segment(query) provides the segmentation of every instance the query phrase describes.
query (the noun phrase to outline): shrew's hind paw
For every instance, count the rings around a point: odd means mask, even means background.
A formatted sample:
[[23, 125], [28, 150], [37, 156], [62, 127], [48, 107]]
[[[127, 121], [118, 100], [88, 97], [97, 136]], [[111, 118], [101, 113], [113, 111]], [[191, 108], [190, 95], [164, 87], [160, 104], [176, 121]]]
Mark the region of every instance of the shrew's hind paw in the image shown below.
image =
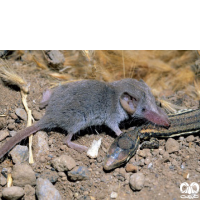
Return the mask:
[[159, 140], [155, 138], [151, 138], [150, 141], [145, 141], [141, 144], [140, 149], [158, 149], [159, 147]]

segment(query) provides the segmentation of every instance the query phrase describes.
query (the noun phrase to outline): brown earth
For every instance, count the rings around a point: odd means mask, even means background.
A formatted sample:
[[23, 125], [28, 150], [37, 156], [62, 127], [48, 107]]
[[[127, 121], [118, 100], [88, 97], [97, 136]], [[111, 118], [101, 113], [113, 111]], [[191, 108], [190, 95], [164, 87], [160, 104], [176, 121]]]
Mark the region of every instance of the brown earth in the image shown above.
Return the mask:
[[[129, 185], [129, 178], [132, 173], [127, 173], [124, 166], [108, 173], [103, 170], [103, 162], [106, 152], [116, 136], [107, 129], [100, 128], [99, 135], [96, 134], [95, 130], [84, 130], [82, 135], [78, 135], [73, 139], [76, 143], [88, 146], [92, 143], [93, 140], [102, 137], [102, 145], [97, 159], [91, 159], [87, 157], [86, 153], [81, 154], [69, 148], [62, 143], [65, 136], [63, 133], [55, 132], [52, 131], [48, 133], [49, 140], [53, 141], [50, 147], [50, 154], [54, 158], [64, 153], [64, 152], [74, 158], [77, 164], [86, 166], [91, 172], [91, 177], [89, 180], [73, 182], [59, 178], [55, 185], [64, 199], [111, 199], [111, 193], [115, 191], [118, 195], [117, 199], [123, 200], [132, 199], [171, 199], [175, 200], [180, 199], [180, 184], [184, 182], [191, 183], [193, 182], [200, 183], [200, 158], [199, 154], [200, 150], [198, 133], [195, 137], [194, 141], [190, 142], [186, 141], [187, 135], [183, 138], [174, 138], [178, 141], [180, 148], [178, 152], [169, 153], [169, 158], [163, 161], [163, 152], [166, 152], [165, 146], [167, 140], [160, 140], [160, 148], [155, 150], [147, 150], [148, 154], [148, 157], [141, 157], [139, 151], [128, 163], [138, 163], [138, 171], [143, 173], [145, 176], [144, 188], [140, 191], [134, 192]], [[44, 90], [51, 87], [50, 81], [46, 75], [39, 72], [35, 66], [22, 65], [20, 61], [12, 61], [16, 63], [13, 68], [19, 74], [26, 79], [27, 82], [30, 83], [30, 93], [28, 96], [28, 103], [29, 107], [32, 111], [36, 110], [44, 114], [45, 111], [39, 109], [39, 104]], [[16, 108], [23, 108], [20, 91], [13, 87], [7, 86], [2, 82], [0, 85], [1, 96], [0, 101], [0, 115], [6, 115], [6, 117], [1, 117], [0, 120], [5, 119], [6, 121], [3, 129], [7, 129], [8, 122], [11, 119], [10, 114], [14, 112]], [[174, 103], [185, 106], [194, 108], [198, 108], [198, 102], [193, 100], [183, 93], [175, 93], [168, 98]], [[42, 173], [45, 169], [52, 169], [47, 162], [43, 162], [36, 161], [32, 166], [33, 170], [38, 173]], [[10, 158], [7, 157], [0, 165], [0, 170], [6, 167], [12, 166], [13, 164]], [[18, 123], [15, 123], [14, 131], [17, 131], [25, 128], [27, 123], [22, 120]], [[27, 145], [27, 140], [20, 143], [22, 145]], [[148, 168], [150, 162], [154, 165]], [[2, 191], [2, 187], [0, 185], [0, 192]], [[189, 173], [189, 179], [186, 177]]]

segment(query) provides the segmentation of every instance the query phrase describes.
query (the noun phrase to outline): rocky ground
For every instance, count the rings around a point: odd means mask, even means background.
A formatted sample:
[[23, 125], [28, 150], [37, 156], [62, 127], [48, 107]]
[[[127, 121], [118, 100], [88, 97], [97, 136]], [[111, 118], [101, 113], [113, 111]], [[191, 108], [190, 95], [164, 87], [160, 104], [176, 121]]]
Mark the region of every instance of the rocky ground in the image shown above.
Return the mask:
[[[109, 172], [103, 171], [103, 165], [104, 157], [109, 147], [114, 140], [115, 136], [111, 131], [105, 128], [98, 128], [99, 135], [93, 128], [85, 130], [75, 137], [74, 141], [79, 144], [90, 146], [93, 140], [102, 138], [102, 142], [97, 159], [92, 159], [87, 157], [86, 153], [79, 153], [63, 145], [64, 133], [60, 130], [52, 131], [47, 133], [41, 131], [34, 135], [33, 144], [34, 160], [35, 164], [28, 164], [28, 140], [23, 141], [10, 152], [0, 164], [0, 199], [24, 199], [28, 200], [41, 199], [67, 199], [89, 200], [112, 199], [172, 199], [174, 200], [181, 199], [180, 184], [186, 182], [189, 184], [193, 182], [200, 184], [200, 139], [198, 134], [175, 138], [165, 139], [160, 140], [160, 145], [159, 149], [150, 149], [138, 150], [137, 154], [129, 161], [127, 165]], [[1, 96], [0, 101], [0, 120], [0, 147], [20, 130], [25, 129], [27, 117], [22, 104], [21, 99], [20, 91], [13, 87], [9, 87], [2, 83], [0, 85]], [[14, 69], [30, 83], [30, 93], [28, 97], [28, 104], [33, 113], [33, 116], [36, 121], [42, 117], [45, 111], [39, 109], [39, 104], [44, 90], [50, 87], [50, 83], [47, 77], [39, 72], [37, 68], [33, 66], [21, 65], [20, 61], [15, 62]], [[169, 96], [171, 102], [191, 108], [197, 108], [199, 103], [187, 97], [182, 92]], [[13, 180], [13, 186], [9, 188], [6, 187], [6, 176], [11, 173]]]

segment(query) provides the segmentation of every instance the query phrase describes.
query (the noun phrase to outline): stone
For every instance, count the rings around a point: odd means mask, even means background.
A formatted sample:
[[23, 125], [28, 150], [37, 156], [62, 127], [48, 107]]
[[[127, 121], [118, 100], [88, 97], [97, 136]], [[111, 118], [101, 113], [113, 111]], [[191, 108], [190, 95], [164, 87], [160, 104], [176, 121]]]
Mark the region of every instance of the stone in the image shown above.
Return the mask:
[[9, 130], [13, 130], [15, 128], [15, 124], [8, 124], [8, 128]]
[[7, 187], [3, 189], [2, 193], [2, 197], [7, 200], [17, 200], [21, 198], [24, 194], [24, 190], [20, 187], [14, 186], [10, 187]]
[[5, 118], [0, 117], [0, 130], [6, 127], [7, 123]]
[[171, 138], [169, 138], [166, 143], [166, 151], [169, 153], [173, 153], [174, 152], [179, 151], [179, 144], [175, 139]]
[[60, 51], [56, 50], [51, 50], [49, 51], [45, 51], [46, 56], [47, 54], [47, 59], [49, 67], [58, 69], [62, 69], [63, 67], [64, 61], [65, 63], [65, 58], [63, 54]]
[[125, 168], [126, 171], [129, 172], [137, 172], [138, 170], [138, 166], [131, 164], [128, 163]]
[[60, 172], [72, 170], [76, 165], [76, 164], [75, 160], [71, 157], [67, 155], [60, 155], [62, 156], [53, 159], [52, 162], [53, 167]]
[[36, 182], [36, 195], [38, 200], [50, 200], [48, 199], [55, 200], [60, 200], [62, 199], [60, 194], [58, 190], [53, 186], [51, 182], [47, 179], [38, 178]]
[[14, 163], [17, 164], [23, 163], [28, 161], [29, 157], [29, 153], [28, 148], [27, 146], [16, 145], [18, 146], [15, 146], [13, 150], [9, 153], [11, 156]]
[[15, 120], [18, 119], [17, 115], [14, 113], [10, 113], [11, 118]]
[[16, 135], [17, 133], [17, 131], [10, 131], [10, 136], [12, 137]]
[[7, 180], [2, 174], [0, 177], [0, 184], [1, 186], [5, 186], [7, 182]]
[[188, 142], [193, 142], [195, 139], [196, 138], [192, 135], [191, 135], [187, 137], [186, 140]]
[[76, 167], [71, 171], [68, 172], [68, 177], [69, 175], [70, 180], [75, 181], [77, 181], [86, 180], [90, 178], [90, 171], [84, 166], [78, 166]]
[[113, 199], [115, 199], [119, 196], [118, 195], [116, 192], [112, 192], [110, 196], [112, 200]]
[[39, 159], [40, 161], [41, 156], [48, 155], [49, 153], [48, 137], [47, 133], [43, 131], [39, 131], [34, 135], [33, 140], [33, 150], [34, 156], [37, 160]]
[[146, 149], [142, 149], [144, 150], [139, 150], [138, 155], [144, 158], [146, 157]]
[[144, 173], [136, 173], [130, 176], [130, 183], [129, 181], [130, 186], [133, 191], [138, 191], [142, 189], [144, 187], [145, 177], [143, 174]]
[[33, 116], [36, 121], [37, 121], [41, 119], [43, 115], [42, 116], [41, 112], [39, 112], [35, 110], [32, 112], [32, 114]]
[[43, 171], [40, 177], [40, 178], [47, 179], [52, 183], [54, 183], [58, 180], [59, 176], [57, 172], [55, 171], [50, 170], [47, 170]]
[[4, 140], [5, 138], [9, 136], [9, 131], [5, 129], [6, 130], [1, 130], [0, 133], [0, 141]]
[[13, 185], [15, 186], [19, 186], [24, 187], [22, 186], [29, 185], [34, 186], [36, 183], [36, 179], [35, 174], [31, 167], [27, 164], [18, 164], [13, 166], [13, 170], [11, 174], [12, 174], [13, 181]]
[[15, 111], [16, 115], [22, 119], [22, 120], [27, 121], [27, 114], [25, 110], [20, 108], [16, 108]]
[[24, 190], [25, 194], [24, 199], [27, 200], [35, 200], [36, 199], [35, 194], [35, 190], [32, 186], [28, 185], [25, 185]]

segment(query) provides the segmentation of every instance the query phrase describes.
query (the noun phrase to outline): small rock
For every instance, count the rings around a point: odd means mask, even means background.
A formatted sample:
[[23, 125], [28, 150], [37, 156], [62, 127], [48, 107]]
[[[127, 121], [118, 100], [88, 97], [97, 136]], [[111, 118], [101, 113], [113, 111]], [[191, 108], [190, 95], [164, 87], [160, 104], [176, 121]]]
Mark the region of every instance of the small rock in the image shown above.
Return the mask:
[[58, 175], [61, 177], [66, 177], [66, 174], [63, 172], [58, 172]]
[[146, 158], [144, 162], [147, 166], [151, 161], [151, 159], [150, 158]]
[[11, 155], [12, 159], [15, 164], [18, 164], [28, 161], [29, 156], [28, 147], [26, 146], [17, 145], [9, 154]]
[[132, 164], [130, 164], [128, 163], [125, 168], [126, 171], [129, 172], [137, 172], [138, 170], [138, 166], [136, 166]]
[[27, 121], [27, 114], [25, 110], [20, 108], [16, 108], [15, 111], [16, 115], [25, 121]]
[[3, 189], [2, 193], [2, 197], [7, 200], [16, 200], [20, 198], [24, 195], [24, 190], [20, 187], [13, 186], [11, 187], [7, 187]]
[[45, 156], [41, 156], [40, 158], [40, 162], [43, 163], [47, 162], [46, 161], [46, 160]]
[[120, 168], [119, 169], [119, 174], [125, 178], [126, 173], [126, 169], [125, 171], [124, 167]]
[[68, 172], [68, 175], [71, 180], [76, 181], [86, 180], [90, 178], [90, 172], [86, 167], [82, 166], [77, 166], [79, 167], [76, 167], [71, 171]]
[[0, 184], [1, 186], [5, 186], [7, 182], [7, 179], [2, 175], [1, 174], [0, 180]]
[[139, 162], [139, 166], [144, 166], [144, 159], [141, 159]]
[[113, 199], [115, 199], [119, 196], [118, 195], [116, 192], [112, 192], [110, 196], [112, 200]]
[[29, 165], [25, 164], [20, 164], [20, 165], [18, 164], [13, 166], [13, 170], [11, 174], [12, 174], [13, 181], [13, 185], [20, 186], [30, 185], [34, 186], [36, 183], [36, 179], [35, 174], [31, 167]]
[[5, 138], [9, 136], [9, 134], [8, 130], [1, 130], [0, 133], [0, 141], [4, 140]]
[[15, 124], [14, 123], [12, 124], [8, 124], [8, 128], [9, 130], [13, 130], [15, 128]]
[[146, 157], [146, 149], [142, 149], [144, 150], [140, 150], [138, 153], [138, 155], [144, 158]]
[[17, 115], [14, 113], [10, 113], [11, 118], [15, 120], [18, 119]]
[[49, 153], [48, 137], [47, 133], [43, 131], [39, 131], [34, 135], [33, 139], [33, 143], [34, 155], [38, 160], [39, 158], [40, 160], [41, 156], [48, 155]]
[[179, 138], [180, 141], [183, 141], [184, 139], [183, 135], [182, 137], [181, 135]]
[[163, 159], [162, 162], [169, 162], [170, 161], [169, 158], [169, 153], [165, 151], [163, 155]]
[[60, 200], [62, 199], [58, 190], [53, 186], [51, 182], [47, 179], [38, 178], [36, 182], [36, 191], [37, 199], [40, 200]]
[[136, 173], [130, 176], [130, 186], [133, 191], [141, 190], [143, 188], [145, 180], [145, 176], [141, 173]]
[[47, 170], [43, 171], [40, 177], [40, 178], [47, 179], [52, 183], [55, 183], [58, 179], [59, 177], [57, 172], [55, 171], [50, 170]]
[[195, 139], [196, 138], [192, 135], [191, 135], [187, 137], [186, 140], [188, 142], [193, 142]]
[[64, 61], [65, 63], [65, 58], [63, 54], [60, 51], [56, 50], [53, 50], [49, 51], [45, 51], [45, 53], [47, 56], [47, 60], [49, 64], [49, 67], [60, 69], [64, 68], [63, 67]]
[[195, 169], [197, 170], [196, 171], [200, 173], [200, 167]]
[[173, 153], [174, 152], [179, 151], [179, 144], [175, 139], [171, 138], [169, 138], [166, 143], [166, 151], [169, 153]]
[[148, 164], [148, 169], [152, 169], [153, 167], [153, 163], [152, 162]]
[[7, 123], [5, 118], [1, 118], [0, 116], [0, 130], [6, 127]]
[[16, 135], [17, 133], [17, 131], [10, 131], [9, 135], [12, 137]]
[[76, 163], [73, 158], [67, 155], [61, 155], [61, 156], [56, 158], [52, 160], [52, 164], [54, 168], [60, 172], [61, 171], [68, 171], [72, 169], [76, 166]]
[[35, 190], [32, 186], [28, 185], [25, 185], [24, 190], [25, 194], [24, 199], [27, 200], [35, 200], [36, 199], [35, 194]]
[[43, 115], [39, 112], [35, 110], [32, 112], [32, 114], [33, 116], [36, 121], [41, 119]]

